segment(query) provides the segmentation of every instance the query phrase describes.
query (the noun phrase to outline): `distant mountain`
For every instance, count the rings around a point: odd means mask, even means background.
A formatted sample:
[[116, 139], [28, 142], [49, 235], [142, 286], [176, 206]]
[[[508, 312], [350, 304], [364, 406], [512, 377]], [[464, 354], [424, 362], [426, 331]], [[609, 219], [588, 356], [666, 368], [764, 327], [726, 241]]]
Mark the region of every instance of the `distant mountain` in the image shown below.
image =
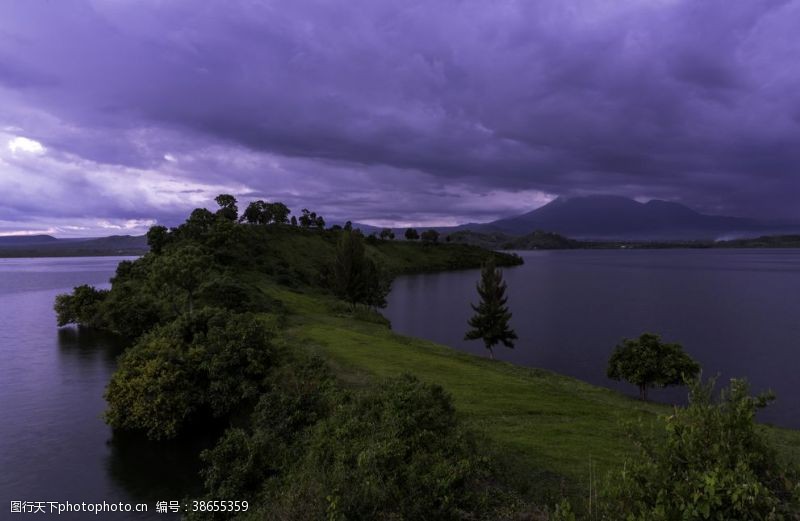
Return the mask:
[[149, 250], [145, 236], [113, 236], [97, 238], [80, 238], [60, 239], [46, 235], [37, 236], [8, 236], [0, 237], [0, 257], [35, 257], [98, 256], [113, 256], [142, 255]]
[[[712, 239], [733, 235], [744, 236], [762, 233], [777, 227], [770, 227], [751, 219], [702, 214], [681, 204], [657, 200], [642, 203], [620, 196], [598, 196], [566, 198], [560, 197], [537, 209], [519, 216], [499, 220], [474, 227], [477, 231], [493, 230], [515, 235], [525, 235], [537, 230], [552, 232], [578, 239], [679, 240], [702, 239]], [[778, 227], [780, 231], [786, 231], [784, 227]]]
[[25, 235], [21, 236], [0, 236], [0, 246], [35, 245], [53, 243], [58, 241], [58, 239], [49, 235]]

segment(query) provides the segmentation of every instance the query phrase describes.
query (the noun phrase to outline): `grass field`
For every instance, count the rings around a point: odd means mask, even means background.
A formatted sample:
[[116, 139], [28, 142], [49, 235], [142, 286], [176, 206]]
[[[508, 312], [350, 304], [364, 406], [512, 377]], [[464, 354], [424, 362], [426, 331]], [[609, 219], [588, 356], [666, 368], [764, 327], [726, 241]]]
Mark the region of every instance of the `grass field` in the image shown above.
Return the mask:
[[[353, 316], [336, 300], [321, 295], [297, 293], [264, 281], [262, 287], [271, 295], [283, 301], [290, 311], [287, 334], [292, 344], [303, 345], [324, 355], [345, 383], [364, 386], [374, 379], [411, 373], [423, 380], [441, 385], [449, 391], [463, 420], [488, 438], [491, 450], [508, 463], [519, 485], [538, 497], [552, 497], [561, 492], [579, 496], [587, 486], [591, 468], [596, 478], [621, 465], [634, 448], [627, 434], [629, 424], [640, 424], [645, 428], [657, 426], [661, 415], [670, 413], [670, 407], [636, 400], [616, 392], [548, 371], [522, 367], [467, 354], [434, 343], [395, 334], [376, 317], [366, 320]], [[800, 432], [764, 427], [766, 433], [786, 457], [800, 463]]]

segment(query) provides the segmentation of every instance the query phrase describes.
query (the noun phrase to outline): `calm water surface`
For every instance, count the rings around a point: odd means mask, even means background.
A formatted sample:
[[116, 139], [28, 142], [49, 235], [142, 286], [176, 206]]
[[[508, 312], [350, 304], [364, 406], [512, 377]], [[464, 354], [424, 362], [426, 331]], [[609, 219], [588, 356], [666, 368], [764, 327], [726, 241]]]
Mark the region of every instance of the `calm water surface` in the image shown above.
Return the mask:
[[[197, 487], [195, 451], [184, 443], [150, 444], [139, 438], [114, 436], [100, 417], [105, 407], [103, 391], [115, 367], [115, 361], [123, 346], [117, 338], [72, 328], [58, 329], [52, 307], [55, 296], [83, 283], [105, 288], [121, 258], [0, 259], [0, 519], [10, 515], [10, 501], [44, 501], [149, 503], [149, 514], [105, 513], [95, 519], [172, 519], [176, 516], [155, 513], [155, 501], [180, 500]], [[62, 515], [58, 519], [92, 519], [90, 514]]]
[[[637, 395], [634, 386], [612, 382], [605, 377], [606, 363], [615, 345], [624, 337], [634, 337], [646, 331], [661, 333], [666, 341], [679, 342], [703, 366], [706, 377], [719, 373], [722, 378], [747, 377], [755, 391], [774, 389], [779, 399], [759, 416], [762, 421], [800, 429], [800, 265], [800, 250], [599, 250], [521, 252], [526, 264], [503, 270], [509, 287], [509, 304], [514, 315], [512, 325], [520, 337], [515, 349], [495, 348], [496, 357], [516, 364], [541, 367]], [[468, 303], [477, 301], [475, 285], [479, 276], [478, 270], [401, 277], [395, 281], [386, 313], [396, 331], [436, 341], [472, 353], [486, 355], [482, 342], [462, 340], [472, 312]], [[651, 393], [654, 399], [672, 402], [685, 401], [685, 390], [671, 389]]]

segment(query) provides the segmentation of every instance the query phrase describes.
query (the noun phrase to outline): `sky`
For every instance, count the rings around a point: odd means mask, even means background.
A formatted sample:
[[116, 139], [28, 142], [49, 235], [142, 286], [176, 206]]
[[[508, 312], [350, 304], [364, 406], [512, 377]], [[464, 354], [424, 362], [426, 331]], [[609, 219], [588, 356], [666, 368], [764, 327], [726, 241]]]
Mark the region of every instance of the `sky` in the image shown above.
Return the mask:
[[747, 0], [475, 0], [203, 0], [11, 0], [0, 3], [0, 234], [49, 233], [64, 237], [143, 233], [152, 223], [177, 224], [195, 207], [212, 207], [215, 194], [233, 193], [243, 205], [256, 198], [284, 202], [296, 212], [305, 206], [334, 221], [346, 219], [376, 225], [440, 225], [488, 221], [529, 211], [561, 196], [608, 194], [681, 202], [703, 212], [779, 221], [800, 219], [800, 1]]

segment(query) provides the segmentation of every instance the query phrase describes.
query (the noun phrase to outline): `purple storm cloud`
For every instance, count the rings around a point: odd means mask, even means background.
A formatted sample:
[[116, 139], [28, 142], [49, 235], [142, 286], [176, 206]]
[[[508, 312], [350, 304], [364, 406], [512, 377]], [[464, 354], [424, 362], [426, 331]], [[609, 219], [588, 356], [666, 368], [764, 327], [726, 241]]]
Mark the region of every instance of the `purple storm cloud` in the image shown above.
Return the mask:
[[375, 224], [446, 224], [489, 220], [530, 210], [560, 195], [604, 193], [679, 201], [702, 211], [777, 220], [800, 220], [800, 37], [800, 1], [653, 0], [591, 1], [353, 0], [349, 1], [25, 0], [0, 5], [0, 233], [47, 232], [63, 236], [141, 233], [154, 222], [174, 224], [195, 206], [212, 206], [215, 194], [229, 191], [244, 201], [262, 197], [320, 211], [331, 221], [348, 219]]

